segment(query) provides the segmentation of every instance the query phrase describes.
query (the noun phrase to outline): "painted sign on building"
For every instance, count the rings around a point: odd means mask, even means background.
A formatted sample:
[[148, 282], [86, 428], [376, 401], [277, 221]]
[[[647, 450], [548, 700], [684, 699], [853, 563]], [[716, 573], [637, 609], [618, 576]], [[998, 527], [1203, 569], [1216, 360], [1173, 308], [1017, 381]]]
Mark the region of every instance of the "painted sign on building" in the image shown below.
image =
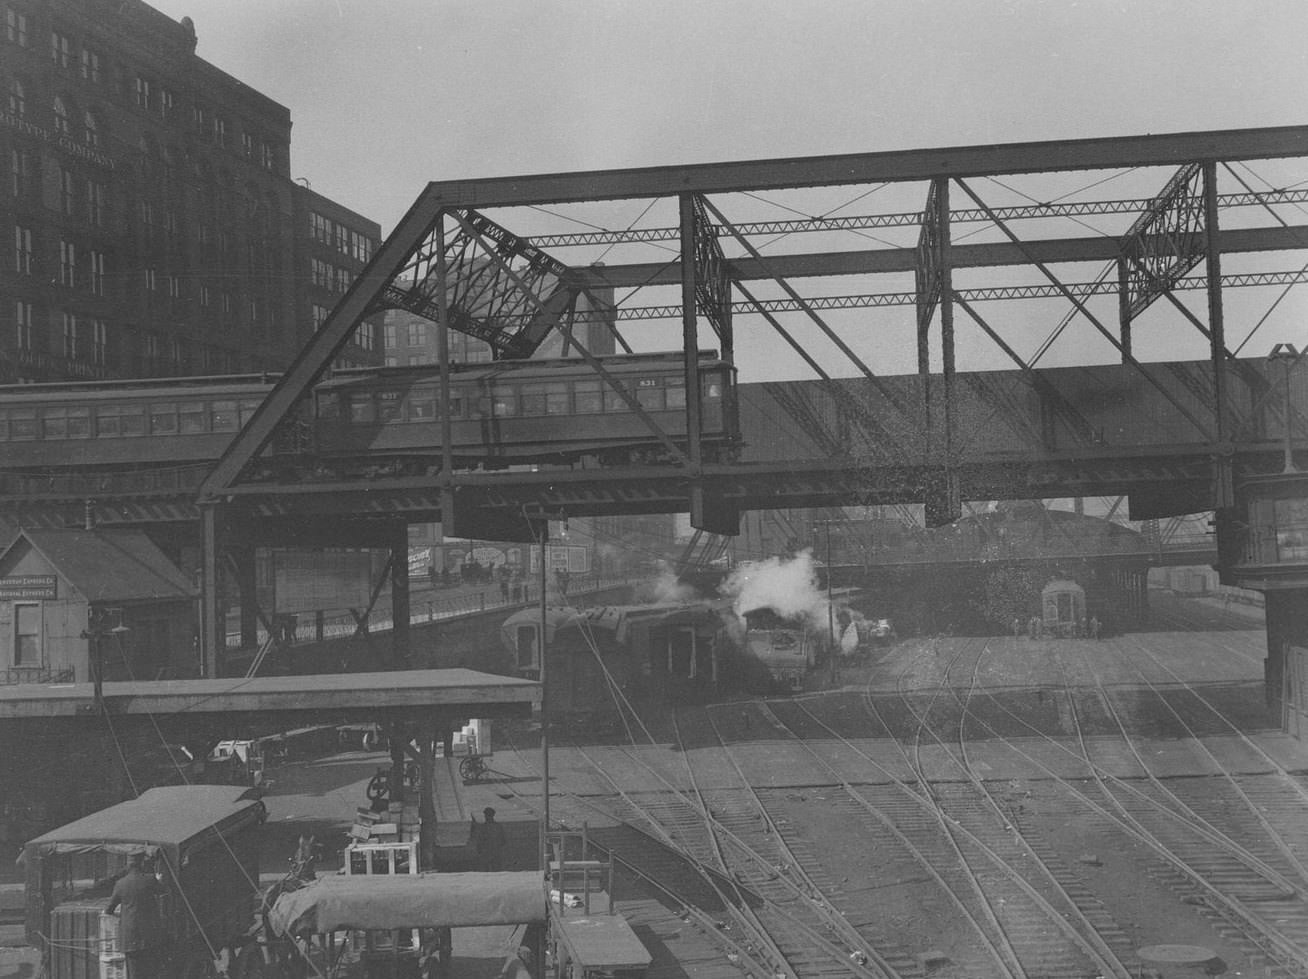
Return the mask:
[[0, 577], [0, 600], [53, 600], [57, 598], [57, 575], [20, 575]]

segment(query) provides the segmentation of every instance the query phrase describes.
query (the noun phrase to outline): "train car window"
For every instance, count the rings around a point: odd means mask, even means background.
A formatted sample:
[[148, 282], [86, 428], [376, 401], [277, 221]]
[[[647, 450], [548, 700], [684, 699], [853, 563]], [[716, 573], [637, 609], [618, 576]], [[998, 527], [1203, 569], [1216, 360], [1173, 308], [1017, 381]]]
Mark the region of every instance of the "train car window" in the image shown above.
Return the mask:
[[517, 415], [517, 393], [515, 388], [502, 387], [495, 390], [493, 397], [492, 410], [495, 417], [507, 417]]
[[200, 434], [206, 431], [206, 411], [204, 403], [188, 403], [180, 406], [179, 413], [179, 429], [182, 434]]
[[120, 414], [122, 409], [118, 406], [101, 406], [96, 409], [95, 420], [95, 437], [117, 437], [121, 432], [121, 423]]
[[564, 415], [569, 413], [569, 404], [568, 387], [566, 382], [552, 382], [545, 385], [546, 393], [545, 413], [551, 415]]
[[452, 394], [449, 399], [448, 406], [448, 414], [451, 419], [458, 419], [464, 417], [464, 399], [462, 394]]
[[235, 401], [216, 401], [211, 404], [211, 427], [213, 432], [230, 432], [239, 430], [237, 406]]
[[603, 410], [601, 387], [602, 382], [598, 379], [573, 381], [573, 388], [575, 412], [579, 414], [598, 413]]
[[686, 405], [685, 377], [681, 376], [672, 377], [664, 377], [665, 398], [666, 407], [670, 409], [684, 409]]
[[328, 420], [333, 420], [340, 417], [340, 396], [334, 392], [322, 392], [317, 395], [317, 415], [319, 419]]
[[260, 398], [251, 400], [243, 400], [239, 402], [239, 411], [240, 423], [243, 427], [257, 410], [262, 402]]
[[175, 434], [178, 430], [178, 423], [177, 406], [173, 404], [159, 404], [150, 406], [150, 434]]
[[664, 394], [658, 378], [641, 378], [637, 380], [636, 393], [637, 400], [642, 407], [648, 410], [662, 410], [664, 406]]
[[91, 428], [90, 407], [86, 408], [68, 408], [68, 438], [88, 438], [91, 434]]
[[131, 405], [120, 408], [120, 422], [121, 436], [142, 436], [146, 434], [146, 419], [144, 406], [138, 405]]
[[67, 436], [67, 409], [50, 407], [43, 410], [42, 415], [42, 438], [49, 439], [61, 439]]
[[382, 422], [399, 420], [402, 416], [402, 393], [397, 390], [382, 390], [377, 393], [378, 416]]
[[366, 424], [374, 422], [376, 417], [375, 404], [369, 392], [357, 391], [351, 394], [348, 399], [349, 413], [349, 419], [352, 424]]
[[722, 395], [722, 379], [720, 375], [715, 374], [701, 376], [701, 384], [702, 396], [707, 399], [720, 399]]
[[34, 409], [11, 410], [10, 417], [10, 439], [37, 439], [37, 415]]
[[524, 384], [521, 389], [522, 412], [523, 416], [540, 416], [546, 414], [546, 385], [539, 383]]
[[604, 412], [622, 412], [631, 410], [627, 403], [618, 391], [605, 384], [603, 394]]
[[407, 419], [416, 422], [424, 422], [432, 420], [435, 416], [435, 392], [429, 389], [411, 392], [407, 402]]

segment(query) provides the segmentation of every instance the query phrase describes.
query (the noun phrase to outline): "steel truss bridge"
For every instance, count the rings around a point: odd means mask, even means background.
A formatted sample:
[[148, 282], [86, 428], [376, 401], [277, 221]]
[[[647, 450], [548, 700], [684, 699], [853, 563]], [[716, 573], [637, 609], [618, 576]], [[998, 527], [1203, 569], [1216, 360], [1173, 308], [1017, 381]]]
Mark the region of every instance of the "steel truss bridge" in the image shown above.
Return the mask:
[[[1308, 126], [973, 146], [429, 183], [311, 340], [198, 487], [205, 556], [205, 643], [218, 649], [217, 585], [227, 528], [288, 527], [327, 544], [371, 517], [390, 526], [439, 514], [451, 536], [529, 540], [541, 534], [549, 514], [688, 510], [697, 529], [731, 535], [741, 509], [922, 501], [932, 525], [956, 519], [966, 499], [1125, 494], [1136, 518], [1233, 507], [1242, 474], [1278, 470], [1277, 438], [1303, 442], [1303, 388], [1285, 398], [1293, 371], [1251, 371], [1229, 345], [1224, 296], [1235, 287], [1290, 287], [1304, 280], [1306, 266], [1224, 272], [1226, 260], [1271, 259], [1308, 248], [1302, 179], [1262, 187], [1251, 165], [1308, 158]], [[674, 445], [647, 415], [644, 421], [675, 451], [675, 463], [660, 470], [463, 473], [452, 466], [448, 419], [439, 419], [443, 457], [430, 476], [389, 478], [384, 472], [323, 484], [256, 482], [257, 457], [367, 316], [400, 308], [490, 344], [497, 358], [529, 357], [551, 333], [559, 333], [607, 384], [613, 382], [576, 330], [589, 309], [608, 310], [618, 346], [633, 350], [637, 323], [679, 319], [684, 352], [715, 345], [731, 359], [741, 324], [802, 362], [824, 390], [820, 399], [770, 392], [788, 427], [816, 440], [816, 451], [708, 465], [698, 440], [700, 411], [697, 357], [686, 357], [688, 440]], [[1144, 444], [1085, 419], [1086, 405], [1059, 389], [1065, 379], [1022, 352], [978, 303], [1053, 297], [1065, 303], [1068, 317], [1114, 350], [1117, 376], [1182, 426]], [[957, 370], [956, 324], [961, 314], [1013, 364], [1014, 386], [987, 401], [1014, 437], [984, 459], [967, 446], [977, 388]], [[855, 352], [860, 326], [834, 320], [833, 310], [907, 304], [915, 308], [917, 372], [911, 383], [881, 377]], [[1133, 325], [1150, 308], [1164, 311], [1177, 338], [1200, 336], [1209, 356], [1182, 377], [1136, 359]], [[535, 233], [541, 222], [566, 210], [634, 200], [668, 219], [614, 231], [578, 217], [560, 233]], [[830, 193], [862, 203], [887, 187], [920, 203], [880, 214], [836, 218]], [[1145, 195], [1086, 201], [1084, 192], [1127, 173], [1154, 181]], [[597, 248], [664, 247], [661, 260], [596, 264]], [[963, 276], [1023, 268], [1027, 283], [970, 287]], [[794, 216], [782, 222], [755, 220], [762, 195], [783, 195]], [[784, 315], [790, 313], [842, 361], [832, 367]], [[1084, 233], [1086, 215], [1123, 216], [1114, 232]], [[897, 227], [916, 232], [916, 241], [895, 244], [868, 233]], [[671, 303], [635, 305], [631, 297], [661, 288], [674, 291]], [[1064, 269], [1104, 263], [1100, 277], [1064, 279]], [[1084, 182], [1074, 193], [1050, 195], [1054, 178]], [[1182, 302], [1185, 290], [1203, 291], [1201, 313]], [[1111, 316], [1091, 302], [1104, 293], [1118, 297]], [[559, 254], [591, 247], [589, 259], [569, 263]], [[1038, 406], [1005, 404], [1021, 388]], [[825, 291], [834, 278], [858, 283], [835, 294]], [[863, 437], [847, 438], [852, 419]]]

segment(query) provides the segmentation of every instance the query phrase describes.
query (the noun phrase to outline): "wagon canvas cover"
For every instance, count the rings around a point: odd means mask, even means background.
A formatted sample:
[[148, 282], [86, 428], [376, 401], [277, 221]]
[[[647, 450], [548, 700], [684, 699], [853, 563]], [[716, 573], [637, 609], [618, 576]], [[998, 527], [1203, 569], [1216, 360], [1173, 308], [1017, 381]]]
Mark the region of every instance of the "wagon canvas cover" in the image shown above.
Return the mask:
[[341, 875], [320, 878], [302, 889], [281, 895], [270, 912], [269, 922], [277, 934], [325, 933], [342, 930], [377, 930], [420, 927], [457, 927], [545, 922], [547, 910], [542, 876], [539, 871], [488, 873], [436, 873], [388, 876]]

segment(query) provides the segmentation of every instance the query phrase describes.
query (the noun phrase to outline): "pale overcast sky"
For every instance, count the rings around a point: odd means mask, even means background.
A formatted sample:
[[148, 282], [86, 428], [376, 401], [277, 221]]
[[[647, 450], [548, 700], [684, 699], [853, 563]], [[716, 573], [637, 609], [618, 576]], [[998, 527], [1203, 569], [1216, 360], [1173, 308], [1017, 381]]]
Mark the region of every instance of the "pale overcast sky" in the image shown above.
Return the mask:
[[[152, 0], [169, 17], [194, 19], [200, 56], [287, 106], [293, 115], [292, 175], [381, 224], [386, 233], [430, 180], [1052, 139], [1305, 124], [1303, 97], [1308, 91], [1308, 3], [1300, 0], [564, 0]], [[1301, 298], [1277, 313], [1307, 320]]]

